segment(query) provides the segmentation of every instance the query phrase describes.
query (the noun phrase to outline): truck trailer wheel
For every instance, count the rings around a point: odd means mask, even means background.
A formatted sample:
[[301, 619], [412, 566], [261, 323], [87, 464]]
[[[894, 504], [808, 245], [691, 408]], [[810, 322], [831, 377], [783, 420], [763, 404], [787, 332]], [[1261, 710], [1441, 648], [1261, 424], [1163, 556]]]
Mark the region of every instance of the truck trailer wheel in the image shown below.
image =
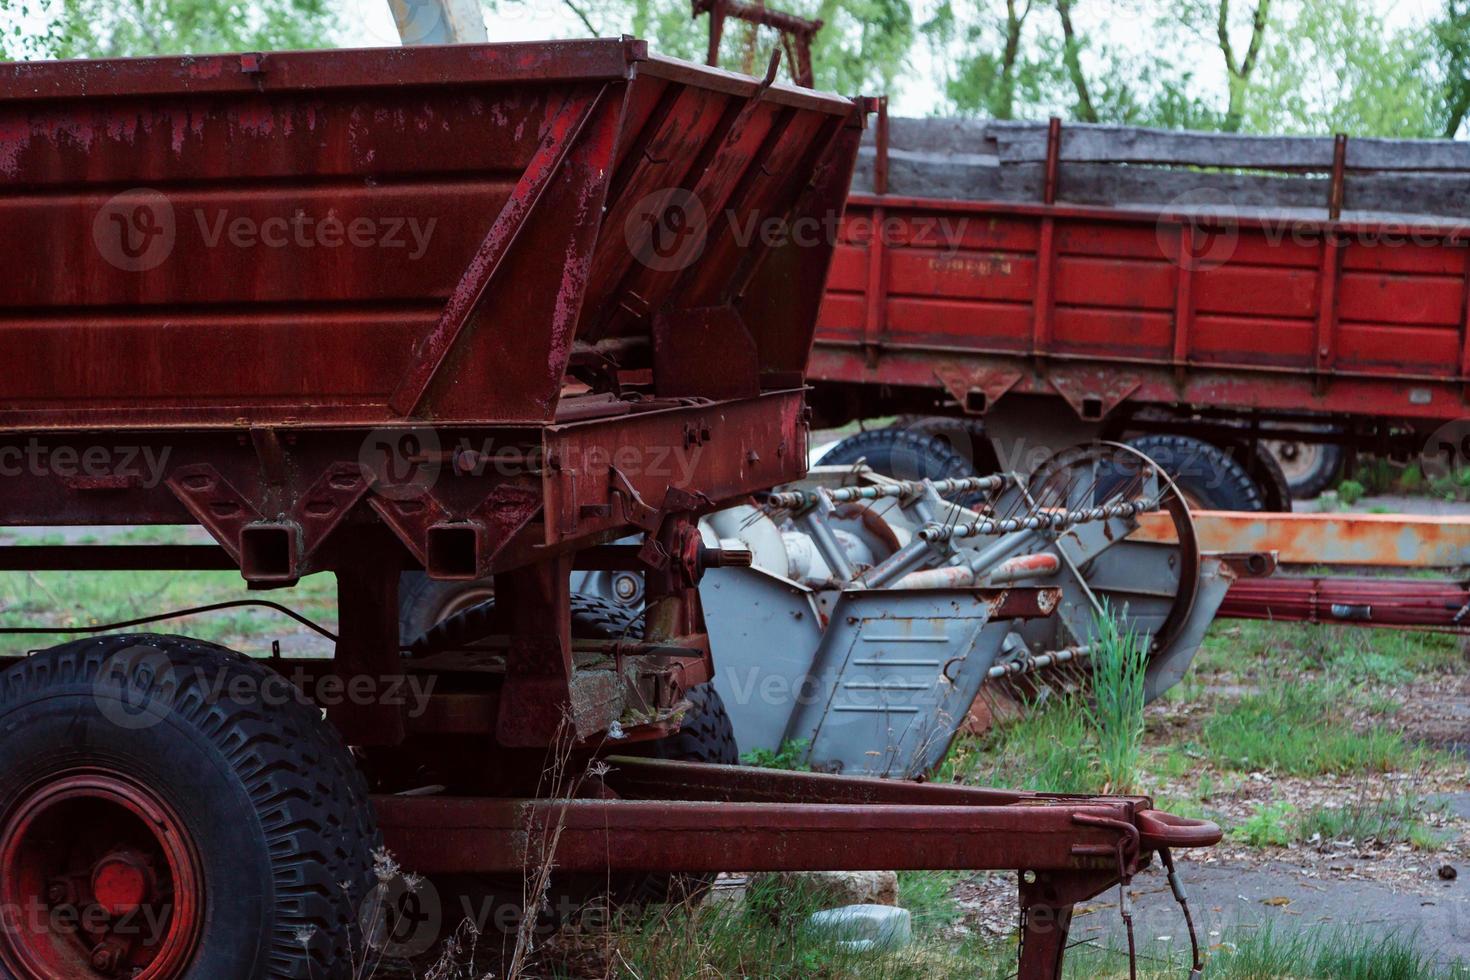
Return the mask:
[[1314, 499], [1338, 481], [1343, 465], [1343, 448], [1337, 444], [1279, 440], [1264, 442], [1266, 447], [1278, 462], [1284, 474], [1293, 497], [1300, 500]]
[[372, 855], [378, 839], [365, 784], [348, 751], [315, 709], [301, 702], [285, 679], [242, 656], [210, 644], [175, 636], [135, 634], [77, 640], [33, 655], [0, 674], [0, 901], [7, 917], [0, 935], [0, 976], [16, 980], [107, 978], [230, 980], [352, 977], [352, 950], [362, 948], [358, 909], [373, 882]]
[[492, 579], [461, 581], [431, 579], [424, 571], [407, 571], [400, 576], [399, 608], [400, 640], [407, 647], [419, 642], [434, 627], [444, 621], [491, 599], [494, 593]]
[[818, 465], [849, 465], [863, 461], [876, 472], [904, 480], [959, 478], [978, 475], [971, 461], [955, 449], [951, 442], [939, 435], [899, 428], [888, 428], [863, 431], [842, 439], [818, 461]]
[[1130, 439], [1128, 444], [1159, 464], [1174, 481], [1192, 508], [1259, 512], [1265, 508], [1264, 497], [1260, 488], [1242, 465], [1223, 449], [1194, 438], [1178, 435], [1157, 434]]
[[1288, 513], [1292, 511], [1293, 495], [1287, 478], [1276, 458], [1263, 442], [1258, 441], [1241, 448], [1237, 456], [1245, 456], [1244, 463], [1248, 473], [1262, 493], [1264, 511], [1275, 513]]
[[690, 688], [685, 695], [692, 706], [686, 713], [678, 733], [655, 743], [655, 756], [662, 759], [732, 765], [739, 764], [740, 758], [733, 725], [722, 698], [710, 682]]
[[[708, 888], [715, 876], [625, 873], [616, 875], [561, 875], [553, 877], [545, 905], [538, 913], [542, 929], [557, 926], [570, 911], [595, 902], [604, 892], [615, 905], [633, 906], [681, 901]], [[721, 697], [710, 682], [692, 688], [685, 693], [690, 705], [676, 734], [632, 749], [658, 759], [738, 765], [739, 754], [732, 722]], [[579, 639], [641, 639], [643, 632], [638, 613], [602, 597], [573, 593], [570, 599], [572, 636]], [[434, 626], [412, 647], [414, 656], [425, 656], [470, 645], [495, 631], [494, 596], [481, 603], [463, 610]], [[443, 894], [457, 896], [462, 906], [506, 909], [518, 903], [523, 882], [488, 875], [456, 875], [437, 878], [435, 883]], [[510, 920], [518, 925], [523, 910], [517, 909]]]

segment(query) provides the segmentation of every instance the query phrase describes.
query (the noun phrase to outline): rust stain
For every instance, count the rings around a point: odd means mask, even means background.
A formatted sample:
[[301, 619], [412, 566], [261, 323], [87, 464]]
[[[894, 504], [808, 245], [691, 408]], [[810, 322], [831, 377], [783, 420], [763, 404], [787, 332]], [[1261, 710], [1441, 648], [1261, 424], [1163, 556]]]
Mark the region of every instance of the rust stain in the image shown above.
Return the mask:
[[[1470, 564], [1470, 517], [1422, 517], [1399, 515], [1269, 514], [1201, 511], [1193, 514], [1202, 550], [1214, 552], [1275, 552], [1283, 564], [1343, 564], [1392, 567], [1446, 567]], [[1173, 533], [1165, 514], [1148, 514], [1141, 516], [1136, 540], [1169, 541]]]

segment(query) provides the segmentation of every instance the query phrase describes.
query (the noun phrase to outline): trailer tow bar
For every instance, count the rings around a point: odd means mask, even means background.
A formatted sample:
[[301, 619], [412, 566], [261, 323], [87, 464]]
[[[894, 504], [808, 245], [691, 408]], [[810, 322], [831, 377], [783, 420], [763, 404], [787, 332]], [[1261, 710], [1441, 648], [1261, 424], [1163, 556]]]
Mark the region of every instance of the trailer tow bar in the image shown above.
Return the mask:
[[1059, 979], [1073, 907], [1115, 885], [1124, 886], [1165, 848], [1210, 846], [1222, 837], [1217, 825], [1159, 813], [1145, 796], [1073, 796], [611, 756], [597, 767], [610, 798], [526, 799], [425, 796], [374, 797], [385, 844], [404, 866], [420, 874], [515, 874], [549, 858], [534, 847], [555, 829], [554, 866], [563, 873], [837, 870], [1007, 870], [1018, 872], [1023, 931], [1018, 967], [1021, 980]]

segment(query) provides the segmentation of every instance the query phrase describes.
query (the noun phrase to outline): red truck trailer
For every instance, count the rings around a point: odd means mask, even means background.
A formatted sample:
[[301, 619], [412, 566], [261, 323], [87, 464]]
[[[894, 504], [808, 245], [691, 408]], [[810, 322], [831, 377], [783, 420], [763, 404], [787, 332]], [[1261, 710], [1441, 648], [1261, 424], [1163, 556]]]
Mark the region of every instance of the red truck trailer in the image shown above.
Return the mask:
[[[627, 891], [632, 874], [774, 868], [1002, 868], [1021, 871], [1022, 977], [1058, 977], [1072, 904], [1131, 877], [1156, 854], [1218, 840], [1218, 828], [1157, 814], [1143, 797], [1068, 797], [758, 771], [688, 761], [734, 762], [727, 717], [705, 683], [713, 670], [696, 586], [704, 569], [750, 558], [700, 543], [698, 515], [805, 472], [804, 372], [832, 247], [737, 236], [749, 215], [820, 222], [841, 212], [861, 135], [863, 108], [854, 102], [650, 56], [639, 40], [0, 65], [0, 232], [12, 269], [0, 285], [0, 522], [6, 525], [200, 524], [213, 545], [78, 544], [0, 548], [5, 569], [235, 569], [262, 593], [322, 571], [337, 578], [339, 622], [330, 659], [251, 658], [196, 639], [126, 631], [147, 622], [75, 625], [89, 636], [5, 662], [0, 694], [0, 976], [37, 980], [110, 977], [327, 978], [361, 975], [360, 955], [379, 938], [370, 901], [377, 847], [431, 882], [499, 875], [584, 874]], [[493, 577], [497, 602], [475, 635], [429, 653], [401, 647], [396, 597], [402, 572], [421, 569], [436, 581]], [[649, 596], [640, 624], [602, 620], [568, 593], [573, 569], [633, 569]], [[680, 251], [690, 205], [733, 220], [709, 225], [697, 253]], [[1010, 588], [1013, 615], [1041, 615], [1057, 597]]]
[[[1364, 450], [1404, 457], [1418, 455], [1441, 425], [1464, 416], [1470, 391], [1470, 329], [1468, 325], [1470, 146], [1450, 141], [1259, 137], [1094, 126], [941, 119], [881, 119], [863, 152], [819, 322], [811, 368], [819, 425], [904, 413], [984, 422], [977, 455], [1013, 452], [1017, 444], [1144, 436], [1145, 450], [1166, 466], [1195, 452], [1199, 503], [1234, 509], [1287, 509], [1281, 474], [1257, 448], [1262, 441], [1291, 441], [1287, 461], [1312, 469], [1298, 454]], [[891, 453], [883, 437], [871, 436], [844, 455]]]

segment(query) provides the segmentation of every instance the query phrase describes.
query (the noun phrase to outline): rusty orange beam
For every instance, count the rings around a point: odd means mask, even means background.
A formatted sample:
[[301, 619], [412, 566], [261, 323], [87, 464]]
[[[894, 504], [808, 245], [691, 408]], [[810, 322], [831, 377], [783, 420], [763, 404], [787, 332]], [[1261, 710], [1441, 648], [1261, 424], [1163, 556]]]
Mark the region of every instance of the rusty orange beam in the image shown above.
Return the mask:
[[[1193, 514], [1201, 549], [1208, 552], [1275, 552], [1280, 564], [1373, 566], [1407, 568], [1442, 568], [1470, 566], [1470, 517], [1385, 514], [1269, 514], [1225, 511], [1200, 511]], [[1164, 513], [1144, 514], [1133, 540], [1172, 541], [1172, 526]]]

